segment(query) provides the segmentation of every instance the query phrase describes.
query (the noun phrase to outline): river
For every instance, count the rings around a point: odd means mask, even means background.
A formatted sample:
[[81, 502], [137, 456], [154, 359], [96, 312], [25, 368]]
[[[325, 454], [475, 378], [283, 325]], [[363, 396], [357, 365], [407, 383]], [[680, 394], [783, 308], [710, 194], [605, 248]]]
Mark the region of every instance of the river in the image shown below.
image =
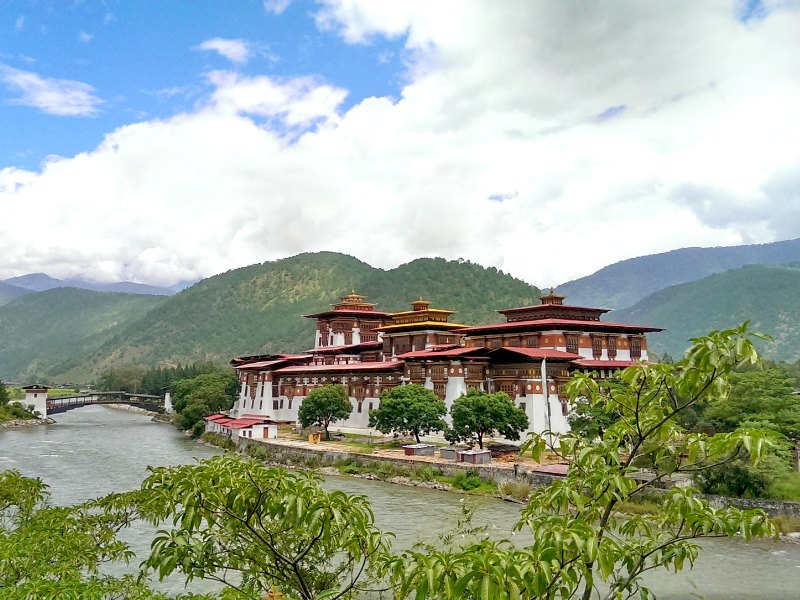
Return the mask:
[[[215, 450], [198, 444], [178, 432], [171, 425], [152, 423], [149, 417], [93, 405], [56, 416], [56, 425], [0, 431], [0, 469], [16, 468], [26, 475], [40, 477], [50, 485], [53, 503], [70, 504], [116, 491], [136, 488], [146, 475], [146, 467], [187, 463], [218, 454]], [[745, 599], [762, 600], [793, 600], [800, 597], [800, 545], [760, 541], [748, 544], [735, 540], [708, 540], [693, 570], [675, 574], [662, 571], [648, 574], [647, 582], [661, 600], [674, 600], [703, 597], [707, 600]], [[345, 477], [329, 477], [325, 487], [367, 495], [373, 505], [378, 526], [397, 535], [395, 546], [402, 549], [422, 539], [435, 540], [437, 535], [455, 522], [460, 513], [460, 495]], [[506, 535], [519, 513], [519, 506], [490, 498], [476, 498], [475, 523], [491, 523], [499, 535]], [[137, 551], [143, 553], [147, 550], [150, 532], [141, 526], [126, 535]], [[183, 589], [180, 580], [174, 579], [166, 583], [164, 591], [174, 593]]]

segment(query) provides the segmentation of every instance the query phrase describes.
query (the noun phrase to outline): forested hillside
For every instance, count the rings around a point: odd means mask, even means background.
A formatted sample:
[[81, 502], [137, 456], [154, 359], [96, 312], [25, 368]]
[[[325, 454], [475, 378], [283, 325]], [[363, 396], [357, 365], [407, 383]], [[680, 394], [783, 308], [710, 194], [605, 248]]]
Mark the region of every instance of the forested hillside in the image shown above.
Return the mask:
[[762, 349], [765, 356], [778, 360], [795, 361], [800, 355], [800, 266], [749, 265], [741, 268], [710, 276], [698, 281], [670, 287], [645, 298], [632, 307], [614, 312], [608, 319], [625, 322], [652, 325], [667, 328], [663, 333], [648, 334], [651, 349], [659, 353], [667, 352], [678, 359], [688, 345], [687, 339], [701, 335], [711, 329], [728, 328], [750, 319], [754, 330], [767, 333], [775, 338], [775, 344], [765, 344]]
[[27, 383], [51, 374], [57, 364], [84, 352], [86, 348], [96, 348], [130, 322], [140, 317], [163, 301], [163, 297], [115, 293], [102, 293], [71, 288], [59, 288], [43, 292], [29, 294], [16, 299], [0, 307], [0, 379], [4, 379]]
[[234, 270], [209, 278], [170, 298], [91, 352], [65, 360], [50, 372], [61, 380], [87, 381], [113, 364], [138, 364], [147, 366], [206, 361], [226, 362], [238, 354], [306, 350], [313, 344], [313, 321], [301, 316], [323, 310], [353, 288], [384, 310], [406, 310], [410, 301], [423, 296], [435, 306], [459, 311], [452, 320], [469, 324], [499, 319], [494, 310], [537, 302], [539, 292], [537, 288], [496, 270], [470, 263], [437, 259], [420, 259], [388, 271], [377, 269], [355, 258], [335, 253], [324, 252], [302, 255]]
[[589, 276], [559, 285], [558, 292], [567, 296], [567, 301], [572, 304], [620, 309], [633, 306], [637, 302], [649, 295], [673, 285], [695, 281], [713, 274], [739, 268], [747, 264], [768, 264], [779, 265], [800, 261], [800, 239], [765, 244], [709, 248], [686, 248], [622, 261], [606, 267]]
[[14, 299], [27, 294], [31, 291], [13, 285], [4, 283], [5, 282], [0, 281], [0, 306], [1, 306]]

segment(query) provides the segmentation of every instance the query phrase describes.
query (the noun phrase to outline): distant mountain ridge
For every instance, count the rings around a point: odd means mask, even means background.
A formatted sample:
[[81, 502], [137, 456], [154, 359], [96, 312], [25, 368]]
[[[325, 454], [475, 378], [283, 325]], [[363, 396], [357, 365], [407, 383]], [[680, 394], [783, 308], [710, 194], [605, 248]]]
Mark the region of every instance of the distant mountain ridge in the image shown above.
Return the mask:
[[759, 344], [764, 355], [772, 359], [793, 362], [800, 358], [800, 264], [778, 266], [772, 265], [750, 265], [709, 276], [700, 280], [670, 287], [644, 298], [632, 307], [612, 312], [610, 319], [628, 323], [642, 323], [665, 328], [664, 332], [648, 335], [650, 348], [660, 354], [666, 352], [676, 359], [680, 358], [689, 344], [689, 338], [703, 335], [712, 329], [722, 329], [735, 326], [746, 320], [750, 320], [753, 330], [769, 334], [775, 339], [774, 343]]
[[58, 288], [68, 287], [103, 292], [115, 292], [150, 295], [171, 295], [195, 282], [184, 282], [172, 287], [162, 287], [130, 282], [100, 283], [77, 279], [60, 280], [43, 273], [33, 273], [1, 280], [0, 284], [8, 285], [33, 292], [40, 292]]
[[[407, 310], [411, 301], [423, 296], [436, 307], [457, 310], [451, 321], [468, 324], [499, 320], [496, 310], [538, 302], [539, 289], [500, 271], [468, 262], [439, 259], [419, 259], [390, 270], [377, 269], [351, 256], [329, 252], [306, 254], [241, 268], [210, 277], [171, 297], [149, 297], [158, 300], [152, 306], [120, 321], [112, 328], [103, 324], [102, 334], [94, 337], [81, 331], [81, 340], [60, 356], [50, 355], [46, 359], [28, 356], [24, 365], [16, 360], [14, 368], [3, 368], [8, 359], [0, 355], [0, 373], [19, 378], [19, 374], [36, 372], [57, 381], [88, 382], [108, 367], [119, 364], [160, 365], [201, 361], [225, 363], [237, 355], [263, 352], [302, 351], [313, 345], [314, 322], [301, 315], [321, 311], [353, 289], [368, 296], [367, 301], [378, 303], [378, 310], [396, 311]], [[25, 316], [25, 306], [37, 296], [67, 290], [52, 290], [23, 297], [0, 308], [0, 338], [7, 334], [2, 323], [48, 321], [59, 327], [66, 319], [81, 319], [74, 312], [74, 301], [69, 312], [52, 305], [45, 317], [40, 308]]]
[[618, 309], [630, 307], [649, 295], [674, 285], [698, 280], [713, 274], [739, 268], [748, 264], [763, 264], [780, 265], [800, 261], [800, 238], [765, 244], [707, 248], [684, 248], [668, 252], [629, 259], [605, 267], [591, 275], [559, 285], [556, 290], [567, 297], [567, 303]]

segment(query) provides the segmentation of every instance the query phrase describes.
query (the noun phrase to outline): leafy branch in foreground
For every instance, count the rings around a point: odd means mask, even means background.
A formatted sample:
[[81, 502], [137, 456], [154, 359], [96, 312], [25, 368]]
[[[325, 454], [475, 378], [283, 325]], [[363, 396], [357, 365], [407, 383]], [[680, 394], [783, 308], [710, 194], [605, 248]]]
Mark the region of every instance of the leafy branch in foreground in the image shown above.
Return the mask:
[[194, 579], [214, 580], [227, 586], [226, 598], [260, 598], [272, 588], [278, 589], [288, 598], [307, 600], [334, 600], [354, 597], [375, 582], [373, 569], [377, 556], [389, 551], [390, 540], [375, 527], [373, 513], [365, 496], [348, 496], [340, 491], [327, 492], [320, 487], [321, 478], [313, 474], [293, 473], [234, 456], [220, 456], [194, 465], [154, 468], [143, 484], [139, 507], [144, 518], [157, 525], [169, 520], [172, 527], [158, 532], [143, 567], [154, 570], [161, 579], [176, 571], [182, 573], [188, 582]]
[[[603, 411], [618, 417], [594, 443], [576, 435], [533, 435], [525, 445], [537, 459], [548, 448], [570, 462], [568, 476], [534, 492], [514, 529], [529, 530], [534, 540], [528, 547], [516, 547], [507, 541], [481, 540], [465, 547], [432, 552], [415, 549], [385, 561], [384, 571], [395, 589], [395, 598], [435, 599], [606, 598], [653, 597], [640, 578], [647, 571], [662, 567], [677, 571], [692, 566], [700, 550], [698, 538], [739, 536], [746, 538], [777, 535], [776, 527], [761, 510], [713, 509], [691, 489], [678, 488], [665, 493], [658, 512], [617, 518], [619, 506], [642, 495], [673, 473], [694, 473], [733, 461], [744, 449], [755, 462], [777, 442], [778, 434], [751, 428], [711, 436], [683, 431], [675, 417], [696, 404], [724, 400], [728, 392], [728, 378], [733, 368], [758, 362], [758, 357], [747, 324], [733, 329], [714, 332], [696, 340], [684, 359], [676, 364], [640, 364], [626, 369], [613, 379], [599, 380], [579, 373], [567, 388], [572, 399], [582, 398], [595, 411]], [[639, 465], [647, 465], [653, 476], [645, 482], [632, 477]]]
[[55, 598], [108, 599], [163, 598], [130, 575], [116, 577], [102, 573], [100, 569], [110, 564], [126, 564], [133, 555], [128, 546], [117, 538], [118, 531], [127, 526], [135, 516], [132, 510], [124, 505], [101, 506], [102, 501], [93, 501], [70, 507], [51, 507], [48, 502], [48, 488], [40, 480], [24, 477], [16, 470], [0, 472], [0, 599]]

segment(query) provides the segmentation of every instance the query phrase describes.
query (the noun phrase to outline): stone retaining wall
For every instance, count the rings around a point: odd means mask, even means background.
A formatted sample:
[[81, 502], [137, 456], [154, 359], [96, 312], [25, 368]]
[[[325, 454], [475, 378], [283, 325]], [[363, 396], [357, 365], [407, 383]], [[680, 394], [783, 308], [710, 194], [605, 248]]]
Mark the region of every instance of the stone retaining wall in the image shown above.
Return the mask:
[[[290, 446], [259, 440], [239, 438], [239, 449], [243, 451], [250, 445], [261, 446], [267, 451], [268, 458], [272, 461], [281, 463], [314, 457], [323, 462], [350, 461], [361, 466], [374, 466], [382, 462], [387, 462], [411, 468], [427, 465], [440, 470], [444, 475], [451, 476], [466, 470], [476, 470], [482, 478], [494, 480], [498, 484], [516, 481], [524, 481], [535, 487], [541, 487], [560, 477], [555, 475], [533, 472], [519, 465], [515, 468], [447, 462], [434, 462], [414, 460], [401, 457], [383, 457], [338, 451]], [[737, 498], [709, 495], [697, 495], [707, 500], [712, 507], [721, 508], [732, 506], [744, 509], [759, 508], [771, 516], [786, 515], [800, 519], [800, 502], [790, 502], [777, 500]], [[657, 493], [662, 490], [652, 490]]]
[[796, 518], [800, 518], [800, 502], [794, 502], [766, 499], [733, 498], [713, 495], [697, 495], [708, 501], [710, 506], [717, 508], [722, 508], [733, 506], [742, 509], [749, 509], [758, 508], [762, 510], [772, 517], [781, 516], [785, 515]]
[[372, 466], [385, 462], [410, 468], [429, 466], [440, 470], [444, 475], [453, 476], [460, 472], [474, 470], [483, 478], [492, 480], [498, 483], [517, 481], [524, 481], [535, 487], [540, 487], [548, 484], [558, 477], [553, 475], [533, 472], [523, 468], [501, 467], [490, 465], [476, 465], [452, 462], [434, 462], [414, 460], [401, 457], [384, 457], [337, 451], [290, 446], [262, 440], [239, 438], [239, 450], [243, 450], [252, 445], [262, 447], [266, 449], [269, 460], [280, 463], [298, 459], [313, 457], [325, 462], [350, 461], [357, 465]]

